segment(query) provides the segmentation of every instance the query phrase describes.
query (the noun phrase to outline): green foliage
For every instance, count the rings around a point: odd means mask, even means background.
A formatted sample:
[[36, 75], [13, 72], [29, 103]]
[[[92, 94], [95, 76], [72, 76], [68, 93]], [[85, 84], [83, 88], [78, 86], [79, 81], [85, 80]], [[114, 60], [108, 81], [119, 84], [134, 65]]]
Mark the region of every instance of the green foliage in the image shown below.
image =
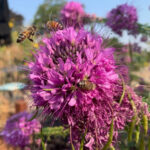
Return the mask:
[[84, 148], [84, 144], [85, 138], [87, 131], [87, 129], [84, 134], [83, 133], [82, 138], [80, 146], [80, 150], [83, 150]]
[[145, 50], [141, 50], [143, 51], [140, 53], [133, 52], [132, 59], [132, 63], [131, 63], [127, 66], [129, 66], [130, 73], [131, 81], [134, 80], [138, 81], [139, 80], [140, 82], [140, 78], [135, 76], [135, 75], [132, 74], [132, 71], [139, 71], [141, 68], [146, 67], [149, 65], [150, 59], [150, 52]]
[[63, 0], [45, 0], [43, 4], [39, 6], [39, 7], [34, 17], [33, 25], [34, 24], [39, 25], [44, 24], [49, 20], [51, 20], [59, 18], [61, 8], [62, 8], [65, 3], [65, 1]]
[[65, 129], [61, 126], [57, 126], [59, 127], [46, 127], [42, 129], [42, 132], [43, 136], [49, 137], [52, 136], [60, 136], [64, 138], [67, 136], [68, 136], [69, 132], [69, 130]]
[[[148, 149], [149, 150], [150, 150], [150, 135], [148, 133], [148, 127], [150, 126], [150, 122], [148, 122], [148, 119], [146, 115], [142, 114], [140, 115], [142, 116], [137, 116], [141, 118], [140, 119], [138, 122], [133, 118], [131, 123], [130, 123], [126, 126], [125, 130], [119, 132], [120, 137], [121, 141], [117, 143], [119, 144], [119, 147], [122, 150], [146, 150], [147, 147]], [[147, 98], [143, 98], [143, 101], [146, 102], [148, 101]], [[134, 121], [134, 127], [132, 124]], [[130, 99], [130, 103], [131, 101], [133, 99]], [[131, 131], [132, 129], [132, 133], [131, 135]], [[133, 108], [135, 107], [133, 106], [132, 106]], [[135, 124], [136, 121], [136, 126]], [[130, 136], [130, 140], [129, 138]], [[130, 95], [129, 96], [130, 98]]]
[[104, 46], [107, 47], [113, 47], [117, 49], [119, 49], [123, 47], [124, 45], [121, 43], [120, 43], [118, 39], [114, 37], [115, 38], [111, 38], [107, 39], [109, 38], [105, 39], [104, 40]]
[[147, 24], [142, 24], [138, 23], [138, 32], [142, 34], [150, 36], [150, 26]]

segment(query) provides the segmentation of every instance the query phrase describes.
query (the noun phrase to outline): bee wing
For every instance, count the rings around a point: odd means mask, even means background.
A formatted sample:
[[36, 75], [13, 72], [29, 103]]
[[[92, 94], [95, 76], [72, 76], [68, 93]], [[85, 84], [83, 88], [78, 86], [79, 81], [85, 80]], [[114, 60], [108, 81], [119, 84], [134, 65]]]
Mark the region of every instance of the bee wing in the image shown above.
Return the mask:
[[43, 35], [46, 31], [46, 25], [42, 23], [37, 24], [35, 25], [37, 28], [35, 33], [35, 37], [36, 35], [37, 37]]
[[27, 30], [28, 27], [20, 26], [16, 28], [16, 31], [20, 33], [26, 30]]

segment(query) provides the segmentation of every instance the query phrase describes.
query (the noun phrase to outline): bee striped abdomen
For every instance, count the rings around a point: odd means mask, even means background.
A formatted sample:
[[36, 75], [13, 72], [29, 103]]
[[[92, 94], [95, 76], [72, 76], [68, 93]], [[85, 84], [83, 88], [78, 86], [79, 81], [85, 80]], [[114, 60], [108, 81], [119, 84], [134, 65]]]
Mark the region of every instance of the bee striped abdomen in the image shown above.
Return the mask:
[[47, 28], [52, 31], [62, 30], [63, 28], [63, 27], [59, 22], [55, 21], [48, 21], [46, 24]]
[[83, 81], [80, 81], [78, 85], [80, 89], [90, 91], [88, 90], [93, 90], [97, 87], [96, 86], [95, 84], [91, 82], [86, 80], [81, 80]]
[[21, 33], [21, 35], [20, 33], [17, 39], [17, 43], [19, 43], [26, 39], [26, 34]]
[[27, 38], [32, 42], [33, 42], [32, 35], [33, 37], [36, 31], [36, 27], [34, 26], [30, 27], [29, 26], [26, 30], [19, 34], [18, 38], [17, 39], [17, 43], [19, 43], [23, 41]]

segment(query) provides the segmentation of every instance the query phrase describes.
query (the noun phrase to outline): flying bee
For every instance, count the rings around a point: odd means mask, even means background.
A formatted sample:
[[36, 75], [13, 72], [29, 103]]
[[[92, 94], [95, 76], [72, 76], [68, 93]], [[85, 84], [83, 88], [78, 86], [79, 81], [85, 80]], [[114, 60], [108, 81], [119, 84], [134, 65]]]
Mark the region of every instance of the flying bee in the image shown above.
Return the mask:
[[48, 30], [52, 31], [63, 30], [63, 28], [62, 24], [58, 23], [60, 22], [54, 21], [49, 21], [46, 23], [46, 28], [47, 26]]
[[87, 91], [91, 90], [94, 90], [96, 87], [97, 86], [93, 83], [87, 80], [83, 80], [78, 83], [78, 87], [82, 89], [83, 90], [89, 90]]
[[17, 39], [17, 43], [21, 43], [22, 42], [26, 39], [29, 39], [32, 43], [33, 41], [33, 39], [32, 39], [35, 34], [36, 30], [37, 30], [36, 26], [30, 26], [32, 27], [28, 27], [27, 29], [20, 33]]

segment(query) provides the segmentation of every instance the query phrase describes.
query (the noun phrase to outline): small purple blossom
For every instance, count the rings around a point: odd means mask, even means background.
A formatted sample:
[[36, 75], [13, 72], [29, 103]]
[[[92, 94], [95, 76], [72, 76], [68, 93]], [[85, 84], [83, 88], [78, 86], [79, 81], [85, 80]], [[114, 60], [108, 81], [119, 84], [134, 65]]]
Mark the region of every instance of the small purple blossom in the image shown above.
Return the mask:
[[120, 35], [122, 35], [123, 30], [128, 30], [129, 34], [136, 34], [137, 30], [137, 12], [135, 7], [134, 6], [130, 6], [127, 4], [123, 4], [121, 5], [120, 5], [116, 8], [112, 9], [108, 14], [107, 16], [107, 20], [106, 24], [116, 33]]
[[24, 147], [30, 144], [30, 137], [31, 135], [40, 131], [41, 126], [39, 121], [35, 119], [31, 121], [28, 120], [32, 117], [32, 114], [28, 114], [27, 112], [24, 112], [14, 115], [8, 119], [4, 129], [0, 134], [4, 138], [7, 143], [14, 146], [18, 146], [23, 148]]
[[85, 15], [85, 13], [83, 7], [80, 3], [72, 1], [67, 3], [66, 3], [64, 7], [61, 11], [61, 19], [63, 23], [67, 26], [75, 26], [73, 27], [78, 28], [82, 26], [83, 24], [83, 19]]

